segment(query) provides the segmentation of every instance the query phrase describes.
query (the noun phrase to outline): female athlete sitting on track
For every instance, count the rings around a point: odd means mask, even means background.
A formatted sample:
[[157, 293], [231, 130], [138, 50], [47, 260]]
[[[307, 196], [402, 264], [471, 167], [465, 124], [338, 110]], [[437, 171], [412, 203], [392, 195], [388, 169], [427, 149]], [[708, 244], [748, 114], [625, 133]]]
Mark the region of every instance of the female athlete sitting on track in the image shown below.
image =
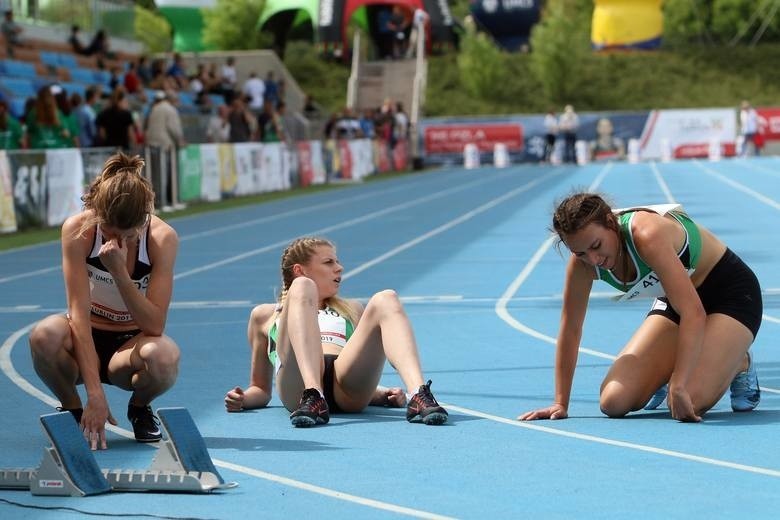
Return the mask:
[[[142, 175], [144, 163], [140, 157], [117, 153], [108, 159], [101, 174], [91, 185], [83, 198], [84, 210], [66, 220], [62, 227], [62, 264], [67, 300], [67, 314], [52, 315], [40, 321], [30, 333], [30, 344], [35, 370], [61, 403], [61, 410], [69, 410], [79, 423], [92, 449], [106, 448], [105, 423], [117, 424], [110, 411], [101, 382], [133, 392], [128, 404], [128, 416], [138, 442], [155, 442], [161, 439], [160, 429], [149, 403], [174, 385], [178, 372], [179, 350], [173, 340], [163, 334], [173, 286], [173, 269], [178, 247], [178, 235], [169, 225], [154, 215], [154, 195], [151, 185]], [[86, 387], [87, 403], [83, 409], [76, 385], [82, 383]]]
[[334, 245], [324, 238], [306, 237], [294, 240], [282, 253], [281, 266], [283, 288], [278, 303], [260, 304], [252, 310], [248, 326], [248, 339], [252, 350], [249, 387], [245, 390], [237, 386], [226, 394], [225, 403], [228, 412], [265, 407], [271, 399], [273, 374], [276, 373], [276, 386], [284, 406], [291, 412], [290, 419], [295, 427], [305, 427], [328, 423], [330, 412], [359, 412], [369, 405], [403, 406], [408, 401], [402, 389], [377, 387], [387, 357], [413, 395], [407, 404], [407, 421], [435, 425], [445, 423], [449, 415], [436, 401], [430, 390], [430, 381], [424, 384], [415, 340], [410, 322], [395, 292], [387, 289], [372, 296], [364, 309], [360, 303], [338, 297], [343, 269], [337, 258]]
[[555, 401], [552, 406], [522, 414], [520, 420], [566, 418], [572, 383], [590, 291], [594, 278], [603, 280], [624, 293], [621, 301], [643, 296], [656, 297], [648, 316], [618, 356], [601, 385], [600, 404], [602, 412], [611, 417], [621, 417], [634, 410], [656, 408], [668, 393], [668, 404], [673, 417], [681, 421], [696, 421], [719, 400], [731, 383], [731, 405], [734, 411], [749, 411], [756, 407], [760, 398], [757, 375], [749, 351], [762, 320], [762, 298], [759, 283], [750, 268], [712, 233], [691, 220], [678, 205], [651, 206], [614, 211], [598, 194], [580, 193], [564, 199], [553, 214], [553, 229], [572, 253], [567, 265], [560, 329], [557, 339]]

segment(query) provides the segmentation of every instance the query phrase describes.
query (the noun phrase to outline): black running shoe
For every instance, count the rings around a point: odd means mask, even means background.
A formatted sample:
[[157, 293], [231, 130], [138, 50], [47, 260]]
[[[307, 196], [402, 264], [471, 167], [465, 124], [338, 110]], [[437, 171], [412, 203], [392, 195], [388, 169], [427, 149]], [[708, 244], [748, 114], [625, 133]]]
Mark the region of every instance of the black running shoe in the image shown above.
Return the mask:
[[426, 384], [421, 386], [416, 394], [412, 397], [407, 406], [406, 418], [410, 422], [422, 421], [425, 425], [440, 425], [445, 423], [448, 418], [448, 412], [442, 407], [437, 402], [430, 390], [431, 381], [429, 380]]
[[304, 390], [297, 410], [291, 413], [290, 418], [292, 425], [296, 427], [310, 427], [319, 424], [325, 424], [329, 422], [329, 412], [327, 403], [318, 390], [312, 388]]
[[135, 406], [128, 403], [128, 409], [127, 416], [133, 427], [135, 438], [138, 442], [148, 443], [161, 441], [162, 433], [159, 426], [159, 419], [154, 415], [150, 406]]
[[60, 412], [70, 412], [73, 416], [76, 422], [76, 423], [80, 425], [81, 418], [83, 414], [83, 408], [69, 409], [67, 409], [63, 407], [57, 407], [56, 409]]

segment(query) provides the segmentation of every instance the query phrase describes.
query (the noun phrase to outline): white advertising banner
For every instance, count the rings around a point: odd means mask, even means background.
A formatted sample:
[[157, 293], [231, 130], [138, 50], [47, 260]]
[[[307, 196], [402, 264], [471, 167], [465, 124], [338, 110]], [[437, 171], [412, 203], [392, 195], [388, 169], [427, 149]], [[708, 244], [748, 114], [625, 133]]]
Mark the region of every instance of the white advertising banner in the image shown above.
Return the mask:
[[279, 143], [272, 143], [263, 145], [262, 152], [262, 191], [277, 191], [289, 189], [291, 185], [289, 163], [286, 156], [285, 146]]
[[200, 148], [202, 173], [201, 184], [201, 199], [205, 201], [219, 201], [221, 198], [219, 156], [216, 144], [203, 144]]
[[14, 204], [14, 200], [11, 171], [7, 154], [4, 150], [0, 150], [0, 233], [8, 233], [17, 231], [17, 225]]
[[735, 145], [737, 133], [737, 115], [735, 109], [718, 109], [655, 110], [650, 113], [644, 128], [640, 141], [642, 159], [661, 159], [664, 155], [664, 147], [671, 147], [672, 157], [679, 158], [707, 157], [711, 146], [714, 143], [722, 148], [726, 155]]
[[47, 226], [56, 226], [62, 224], [66, 218], [79, 212], [82, 208], [81, 196], [83, 195], [85, 182], [83, 162], [80, 150], [76, 149], [54, 149], [46, 151], [46, 178], [48, 194], [46, 217]]
[[359, 180], [368, 175], [374, 173], [373, 151], [370, 139], [357, 139], [348, 142], [352, 161], [352, 170], [351, 172], [353, 180]]
[[235, 166], [237, 175], [237, 183], [235, 191], [235, 195], [249, 195], [261, 192], [262, 154], [262, 145], [258, 143], [236, 143], [234, 147]]
[[326, 180], [326, 172], [323, 158], [322, 147], [322, 142], [318, 140], [309, 141], [310, 163], [313, 175], [312, 180], [312, 184], [324, 184]]

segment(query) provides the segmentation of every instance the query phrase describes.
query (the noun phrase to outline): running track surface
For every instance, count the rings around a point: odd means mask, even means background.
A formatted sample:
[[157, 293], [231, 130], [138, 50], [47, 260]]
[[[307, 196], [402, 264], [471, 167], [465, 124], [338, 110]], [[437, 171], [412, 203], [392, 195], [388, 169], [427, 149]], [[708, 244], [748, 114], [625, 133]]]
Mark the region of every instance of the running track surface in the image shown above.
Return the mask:
[[[780, 257], [776, 230], [780, 224], [780, 159], [628, 164], [593, 164], [582, 167], [515, 166], [507, 169], [443, 170], [371, 182], [269, 203], [172, 220], [181, 241], [167, 332], [182, 347], [181, 376], [173, 389], [155, 401], [153, 407], [184, 406], [190, 411], [222, 476], [240, 487], [207, 495], [117, 493], [86, 498], [35, 497], [24, 491], [0, 491], [0, 515], [4, 518], [70, 519], [86, 515], [206, 519], [323, 517], [330, 518], [604, 518], [775, 517], [780, 501], [780, 451], [777, 447], [780, 417], [780, 298]], [[765, 318], [753, 349], [763, 393], [761, 406], [752, 413], [732, 414], [727, 396], [698, 424], [677, 423], [665, 408], [616, 420], [605, 418], [598, 408], [598, 388], [613, 358], [644, 316], [650, 301], [616, 304], [609, 286], [595, 283], [567, 421], [515, 422], [518, 413], [550, 403], [553, 392], [554, 338], [557, 332], [566, 251], [557, 252], [550, 237], [550, 215], [557, 200], [581, 188], [606, 193], [617, 207], [677, 201], [700, 223], [714, 231], [755, 270], [763, 286]], [[363, 299], [380, 290], [393, 287], [402, 298], [415, 329], [425, 373], [437, 398], [450, 410], [450, 422], [441, 428], [406, 423], [403, 409], [368, 408], [363, 414], [333, 416], [328, 426], [295, 430], [276, 396], [267, 409], [227, 415], [222, 400], [227, 389], [248, 382], [247, 318], [254, 304], [271, 301], [279, 288], [278, 260], [283, 246], [296, 237], [315, 234], [333, 239], [345, 269], [342, 295]], [[33, 372], [26, 337], [34, 322], [65, 307], [58, 242], [0, 253], [0, 443], [0, 468], [37, 467], [46, 443], [38, 418], [58, 404]], [[109, 432], [109, 450], [95, 453], [102, 468], [144, 469], [150, 464], [155, 448], [134, 442], [124, 415], [128, 394], [109, 387], [108, 399], [120, 425]], [[392, 387], [401, 382], [388, 365], [381, 382]]]

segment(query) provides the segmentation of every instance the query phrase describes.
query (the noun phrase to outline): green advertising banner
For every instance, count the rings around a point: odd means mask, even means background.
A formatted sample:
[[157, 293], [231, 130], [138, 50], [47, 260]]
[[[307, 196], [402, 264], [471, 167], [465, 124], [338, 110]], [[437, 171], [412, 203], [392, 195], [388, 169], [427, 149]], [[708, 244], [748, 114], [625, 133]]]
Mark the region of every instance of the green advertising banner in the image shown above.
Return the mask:
[[186, 202], [201, 199], [201, 185], [202, 171], [200, 145], [195, 144], [191, 144], [179, 150], [178, 174], [179, 178], [179, 201]]

